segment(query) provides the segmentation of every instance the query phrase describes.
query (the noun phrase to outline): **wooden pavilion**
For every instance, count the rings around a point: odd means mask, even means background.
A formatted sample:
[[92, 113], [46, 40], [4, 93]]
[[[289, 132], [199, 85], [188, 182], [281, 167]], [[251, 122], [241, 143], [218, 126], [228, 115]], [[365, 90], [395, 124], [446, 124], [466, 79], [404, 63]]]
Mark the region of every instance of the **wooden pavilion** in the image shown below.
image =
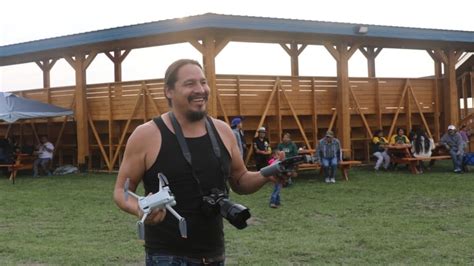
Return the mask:
[[[0, 135], [35, 136], [46, 133], [56, 142], [58, 163], [71, 163], [110, 170], [117, 168], [127, 138], [136, 126], [167, 110], [167, 104], [163, 94], [163, 79], [122, 81], [122, 63], [133, 49], [189, 42], [202, 55], [204, 68], [212, 90], [209, 106], [209, 113], [226, 121], [236, 116], [244, 116], [246, 135], [249, 144], [257, 128], [263, 125], [268, 127], [272, 144], [279, 142], [283, 131], [291, 132], [298, 144], [313, 147], [326, 130], [331, 129], [335, 131], [344, 148], [353, 150], [352, 158], [370, 160], [369, 142], [375, 129], [383, 129], [391, 135], [396, 127], [408, 129], [418, 126], [423, 127], [437, 140], [448, 124], [457, 124], [473, 115], [466, 102], [474, 95], [473, 57], [468, 57], [474, 50], [474, 32], [426, 29], [357, 24], [227, 15], [208, 14], [108, 29], [4, 46], [0, 46], [0, 66], [35, 62], [43, 72], [43, 88], [18, 92], [21, 96], [75, 109], [74, 121], [54, 119], [0, 125]], [[271, 43], [280, 45], [288, 54], [291, 64], [291, 76], [223, 75], [216, 73], [215, 58], [231, 42]], [[435, 76], [426, 78], [376, 78], [375, 59], [384, 48], [392, 48], [425, 50], [433, 60]], [[299, 75], [299, 56], [305, 48], [313, 45], [324, 46], [337, 63], [337, 77], [307, 77]], [[114, 64], [114, 82], [103, 84], [86, 84], [87, 68], [99, 53], [105, 54]], [[65, 59], [75, 71], [75, 86], [50, 88], [50, 70], [59, 59]], [[348, 72], [348, 61], [358, 49], [367, 58], [368, 72], [367, 78], [350, 78]], [[455, 71], [460, 58], [465, 59], [461, 70]], [[464, 103], [464, 109], [460, 109], [460, 101]]]

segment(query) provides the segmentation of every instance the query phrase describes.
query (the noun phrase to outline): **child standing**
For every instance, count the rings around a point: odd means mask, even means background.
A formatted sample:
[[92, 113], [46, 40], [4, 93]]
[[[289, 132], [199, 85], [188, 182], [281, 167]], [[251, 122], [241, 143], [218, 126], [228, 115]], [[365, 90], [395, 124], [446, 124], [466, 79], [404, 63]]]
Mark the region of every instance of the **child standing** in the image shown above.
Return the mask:
[[[270, 207], [273, 208], [278, 208], [280, 205], [280, 194], [282, 186], [282, 183], [278, 181], [277, 180], [274, 184], [274, 188], [270, 198]], [[272, 157], [268, 162], [269, 165], [271, 165], [279, 162], [285, 159], [285, 155], [284, 151], [275, 150], [273, 153]]]

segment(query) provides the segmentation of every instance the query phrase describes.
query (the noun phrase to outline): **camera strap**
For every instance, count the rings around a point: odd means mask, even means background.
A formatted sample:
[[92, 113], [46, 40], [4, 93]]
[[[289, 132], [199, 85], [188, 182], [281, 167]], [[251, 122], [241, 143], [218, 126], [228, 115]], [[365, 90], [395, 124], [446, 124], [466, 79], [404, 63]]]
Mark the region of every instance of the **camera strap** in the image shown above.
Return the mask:
[[[185, 139], [182, 129], [173, 112], [169, 112], [170, 119], [172, 123], [175, 133], [177, 139], [183, 155], [188, 163], [191, 167], [193, 176], [200, 188], [200, 182], [196, 175], [192, 166], [192, 158], [191, 153]], [[224, 177], [224, 186], [227, 191], [227, 181], [229, 174], [228, 170], [225, 167], [223, 163], [221, 153], [221, 149], [218, 143], [216, 136], [216, 129], [210, 125], [212, 121], [207, 115], [205, 121], [206, 130], [209, 136], [214, 153], [218, 160], [222, 173]]]

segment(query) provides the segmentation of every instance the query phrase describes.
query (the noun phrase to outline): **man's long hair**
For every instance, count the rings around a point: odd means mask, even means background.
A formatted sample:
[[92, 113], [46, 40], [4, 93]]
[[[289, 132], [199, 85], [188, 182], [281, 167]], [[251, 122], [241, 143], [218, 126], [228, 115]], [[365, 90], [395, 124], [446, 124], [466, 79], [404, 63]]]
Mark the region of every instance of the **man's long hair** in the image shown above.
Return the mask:
[[200, 63], [195, 60], [189, 59], [181, 59], [172, 63], [167, 69], [165, 73], [164, 82], [165, 97], [167, 98], [168, 104], [172, 108], [172, 104], [171, 99], [170, 99], [166, 97], [166, 92], [167, 90], [171, 90], [175, 88], [175, 84], [177, 80], [177, 74], [180, 68], [184, 66], [185, 65], [190, 64], [195, 65], [202, 69], [203, 69]]
[[420, 129], [419, 128], [416, 132], [416, 137], [414, 141], [415, 152], [418, 154], [423, 151], [425, 151], [429, 150], [430, 146], [430, 141], [424, 130]]

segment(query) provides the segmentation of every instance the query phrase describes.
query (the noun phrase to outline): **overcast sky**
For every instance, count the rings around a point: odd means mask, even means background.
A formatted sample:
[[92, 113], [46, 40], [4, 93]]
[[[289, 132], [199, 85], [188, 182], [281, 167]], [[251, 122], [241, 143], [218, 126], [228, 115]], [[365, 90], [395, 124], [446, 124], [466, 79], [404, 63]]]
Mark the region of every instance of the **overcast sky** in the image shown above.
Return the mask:
[[[4, 45], [101, 29], [199, 14], [210, 12], [214, 13], [299, 19], [429, 28], [474, 31], [474, 21], [471, 14], [474, 9], [474, 0], [427, 1], [405, 0], [389, 1], [349, 0], [301, 1], [273, 0], [269, 1], [247, 0], [232, 1], [216, 0], [186, 1], [180, 0], [160, 1], [156, 0], [112, 1], [89, 0], [73, 1], [41, 0], [3, 1], [0, 19], [0, 45]], [[290, 59], [279, 45], [230, 43], [216, 58], [217, 73], [290, 75]], [[165, 67], [177, 58], [189, 57], [201, 60], [201, 56], [189, 43], [155, 48], [133, 50], [126, 59], [123, 66], [123, 80], [162, 78]], [[399, 50], [385, 49], [377, 58], [377, 75], [413, 77], [433, 75], [432, 59], [423, 51]], [[12, 90], [42, 87], [42, 75], [40, 70], [34, 63], [12, 66], [0, 67], [0, 90]], [[335, 62], [327, 52], [320, 47], [309, 46], [300, 56], [300, 74], [311, 76], [336, 75]], [[90, 66], [87, 73], [88, 83], [109, 82], [113, 80], [113, 64], [103, 55], [99, 55]], [[72, 85], [74, 81], [74, 72], [63, 59], [56, 63], [51, 73], [52, 86]], [[367, 71], [365, 58], [358, 51], [350, 60], [350, 76], [365, 76]], [[400, 63], [407, 60], [413, 63], [408, 65]], [[282, 64], [268, 63], [277, 61]]]

